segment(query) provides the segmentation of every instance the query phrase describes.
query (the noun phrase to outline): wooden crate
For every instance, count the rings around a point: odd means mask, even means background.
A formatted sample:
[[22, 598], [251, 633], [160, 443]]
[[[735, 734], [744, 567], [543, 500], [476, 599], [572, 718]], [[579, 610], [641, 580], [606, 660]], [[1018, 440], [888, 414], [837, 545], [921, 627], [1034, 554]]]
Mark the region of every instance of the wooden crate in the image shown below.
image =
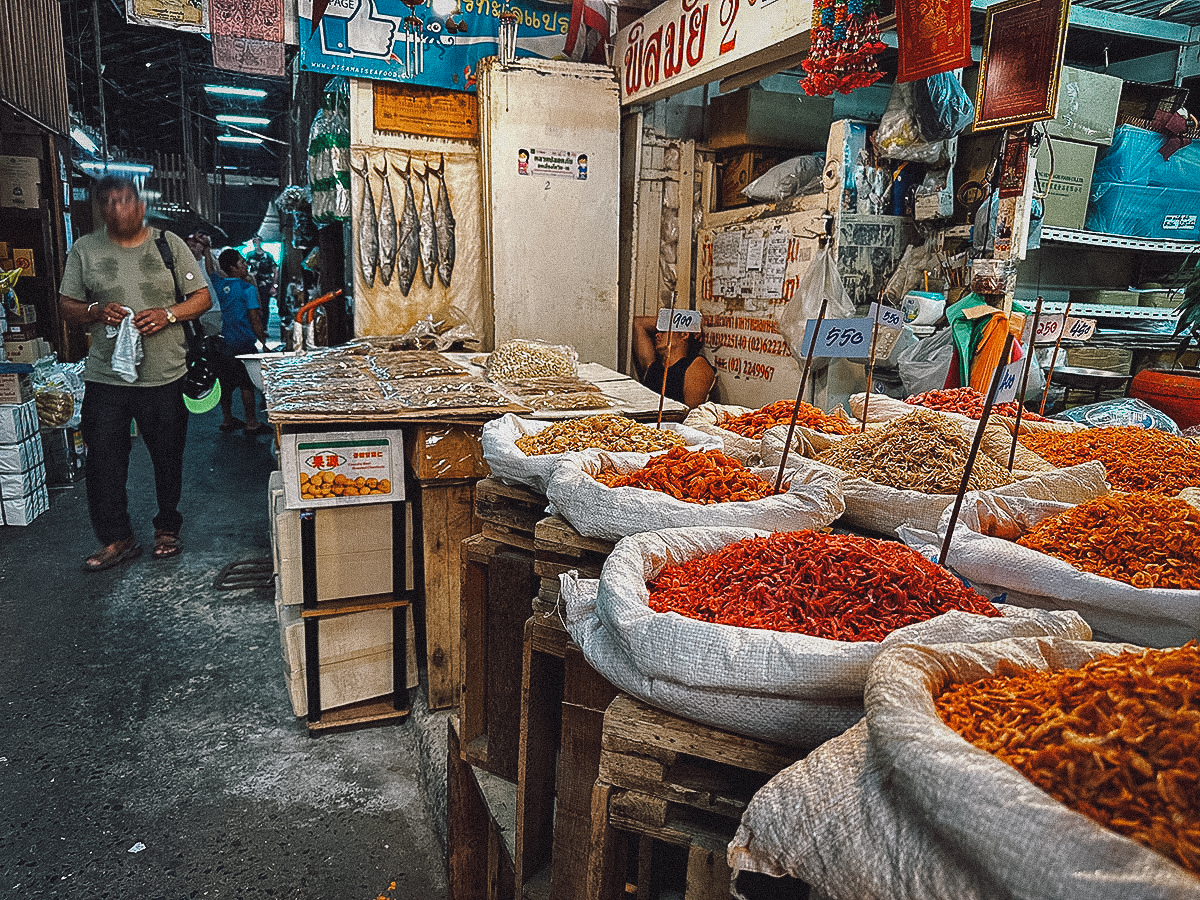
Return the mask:
[[535, 571], [540, 579], [539, 597], [544, 603], [557, 606], [560, 593], [559, 575], [571, 570], [577, 570], [583, 578], [599, 578], [601, 569], [616, 542], [582, 536], [562, 517], [555, 515], [539, 519], [534, 530], [534, 547]]
[[520, 705], [524, 632], [537, 586], [531, 553], [490, 539], [480, 533], [462, 541], [461, 645], [460, 736], [466, 761], [515, 783], [517, 776], [520, 719], [512, 714]]
[[[728, 897], [731, 874], [724, 852], [751, 797], [767, 780], [801, 756], [797, 750], [720, 731], [670, 714], [622, 694], [610, 704], [604, 716], [598, 777], [592, 795], [592, 827], [586, 896], [591, 900], [620, 897], [624, 888], [623, 834], [631, 834], [684, 848], [687, 853], [685, 900], [713, 900]], [[645, 857], [647, 844], [642, 840], [639, 862]], [[640, 878], [646, 866], [639, 865]]]
[[511, 785], [474, 768], [462, 758], [456, 717], [451, 716], [448, 722], [447, 788], [447, 835], [449, 900], [512, 900], [514, 893], [511, 841], [512, 833], [512, 798]]
[[476, 511], [483, 524], [482, 534], [493, 540], [532, 552], [534, 548], [534, 532], [536, 523], [545, 516], [545, 511], [548, 501], [544, 496], [523, 488], [508, 485], [494, 478], [486, 478], [476, 484]]
[[404, 432], [408, 461], [415, 478], [423, 481], [477, 479], [490, 475], [490, 468], [483, 458], [481, 442], [482, 425], [429, 423], [405, 427]]

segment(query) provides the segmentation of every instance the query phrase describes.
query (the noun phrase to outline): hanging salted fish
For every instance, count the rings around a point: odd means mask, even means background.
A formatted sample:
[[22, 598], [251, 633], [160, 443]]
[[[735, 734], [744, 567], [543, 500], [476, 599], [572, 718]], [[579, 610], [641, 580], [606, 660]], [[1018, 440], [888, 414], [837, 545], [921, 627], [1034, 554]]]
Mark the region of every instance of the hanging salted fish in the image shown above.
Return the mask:
[[381, 200], [378, 221], [379, 273], [382, 284], [386, 286], [390, 284], [395, 267], [397, 251], [397, 225], [388, 176], [388, 161], [386, 151], [383, 156], [383, 167], [374, 167], [381, 178], [382, 184]]
[[434, 210], [435, 231], [437, 240], [437, 271], [439, 279], [444, 286], [449, 288], [455, 259], [455, 220], [450, 204], [444, 176], [445, 163], [444, 154], [442, 154], [437, 175], [439, 191]]
[[419, 253], [422, 275], [426, 288], [433, 287], [435, 269], [438, 259], [439, 249], [435, 225], [434, 208], [430, 182], [430, 166], [426, 160], [424, 175], [422, 179], [424, 187], [419, 226]]
[[370, 165], [368, 157], [364, 153], [362, 170], [352, 167], [363, 179], [363, 191], [358, 232], [358, 252], [361, 275], [366, 286], [373, 287], [379, 252], [376, 210], [370, 180]]
[[397, 276], [402, 294], [407, 297], [412, 285], [419, 263], [419, 226], [414, 194], [410, 180], [411, 170], [411, 155], [402, 168], [393, 164], [393, 169], [404, 178], [405, 200], [398, 227]]

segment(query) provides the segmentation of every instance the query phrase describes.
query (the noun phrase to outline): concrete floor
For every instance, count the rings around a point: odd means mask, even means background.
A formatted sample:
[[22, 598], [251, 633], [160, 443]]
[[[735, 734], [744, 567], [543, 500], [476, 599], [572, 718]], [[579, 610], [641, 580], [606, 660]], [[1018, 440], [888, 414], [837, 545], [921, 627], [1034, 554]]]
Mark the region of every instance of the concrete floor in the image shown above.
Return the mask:
[[422, 704], [423, 688], [412, 691], [414, 715], [399, 724], [311, 738], [292, 712], [284, 682], [272, 590], [215, 590], [214, 577], [229, 562], [270, 556], [265, 483], [274, 466], [269, 437], [218, 433], [219, 411], [191, 418], [186, 463], [184, 553], [171, 561], [151, 558], [154, 501], [146, 449], [136, 440], [130, 486], [131, 510], [144, 556], [103, 573], [80, 572], [80, 559], [96, 549], [82, 485], [51, 491], [51, 509], [29, 526], [0, 528], [0, 898], [50, 897], [125, 900], [196, 898], [359, 900], [445, 897], [444, 816], [446, 714], [429, 714]]

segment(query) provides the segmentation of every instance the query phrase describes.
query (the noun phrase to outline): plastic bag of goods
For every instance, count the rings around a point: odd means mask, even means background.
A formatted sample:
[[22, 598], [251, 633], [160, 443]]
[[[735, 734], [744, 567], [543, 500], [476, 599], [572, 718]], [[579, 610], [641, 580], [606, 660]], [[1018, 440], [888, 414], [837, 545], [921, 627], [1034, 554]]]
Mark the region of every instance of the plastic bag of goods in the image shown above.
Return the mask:
[[83, 402], [86, 388], [82, 376], [83, 363], [61, 363], [53, 356], [42, 358], [34, 362], [31, 378], [41, 429], [77, 428], [80, 422]]
[[[797, 475], [810, 478], [812, 472], [830, 468], [843, 473], [842, 489], [845, 505], [844, 524], [884, 535], [896, 535], [904, 524], [931, 531], [937, 527], [944, 511], [953, 505], [971, 446], [972, 423], [967, 429], [947, 417], [929, 410], [915, 409], [904, 416], [865, 433], [848, 436], [812, 460], [797, 458], [794, 464]], [[1094, 462], [1063, 469], [1032, 471], [1006, 470], [1009, 442], [994, 439], [987, 444], [996, 459], [981, 451], [976, 457], [967, 489], [1016, 497], [1031, 497], [1077, 502], [1108, 493], [1103, 465]]]
[[787, 160], [773, 167], [744, 187], [742, 193], [755, 202], [776, 203], [798, 196], [822, 192], [822, 176], [825, 165], [824, 155], [800, 155]]
[[616, 458], [623, 458], [625, 454], [655, 454], [677, 446], [693, 449], [721, 449], [720, 439], [679, 424], [665, 422], [661, 428], [636, 422], [624, 416], [609, 414], [569, 419], [557, 422], [523, 419], [510, 413], [485, 423], [482, 430], [483, 454], [495, 477], [509, 484], [525, 486], [544, 495], [556, 467], [567, 453], [593, 453], [606, 450]]
[[351, 211], [350, 170], [349, 146], [350, 140], [348, 81], [339, 76], [330, 80], [323, 94], [322, 105], [311, 125], [308, 143], [308, 171], [312, 216], [316, 222], [325, 223], [350, 220]]
[[486, 375], [490, 380], [502, 382], [554, 376], [575, 376], [578, 372], [578, 355], [574, 348], [564, 345], [553, 345], [542, 341], [515, 339], [501, 345], [489, 354], [485, 366]]
[[584, 536], [612, 540], [655, 529], [700, 526], [744, 527], [775, 531], [826, 527], [843, 513], [839, 474], [829, 469], [786, 478], [778, 494], [774, 488], [775, 471], [749, 468], [718, 450], [689, 450], [679, 447], [654, 456], [630, 454], [621, 458], [602, 452], [592, 456], [572, 455], [561, 459], [545, 492], [555, 510]]
[[1058, 900], [1069, 897], [1096, 900], [1200, 898], [1200, 823], [1194, 799], [1200, 789], [1195, 763], [1200, 747], [1197, 698], [1189, 675], [1200, 666], [1200, 652], [1194, 644], [1172, 650], [1146, 650], [1132, 645], [1058, 639], [1020, 638], [989, 643], [887, 648], [872, 665], [865, 691], [866, 719], [778, 774], [753, 796], [727, 852], [732, 870], [799, 877], [831, 900]]
[[1104, 465], [1108, 482], [1115, 491], [1146, 491], [1175, 497], [1183, 488], [1200, 486], [1200, 446], [1196, 442], [1155, 429], [1146, 429], [1134, 426], [1120, 426], [1078, 430], [1068, 433], [1035, 432], [1021, 435], [1020, 442], [1055, 466], [1069, 466], [1088, 461], [1099, 461]]
[[1015, 636], [1058, 635], [1086, 639], [1091, 633], [1079, 615], [997, 607], [943, 569], [898, 543], [809, 531], [773, 533], [737, 528], [687, 528], [640, 534], [620, 541], [606, 561], [599, 580], [581, 580], [572, 572], [560, 577], [568, 628], [591, 665], [618, 687], [671, 712], [729, 731], [793, 746], [812, 747], [846, 729], [861, 716], [862, 692], [869, 665], [882, 648], [898, 643], [976, 642]]
[[1072, 408], [1060, 414], [1058, 418], [1067, 421], [1078, 423], [1090, 428], [1129, 426], [1156, 429], [1175, 435], [1180, 435], [1182, 431], [1171, 417], [1137, 398], [1123, 397]]
[[[762, 458], [762, 444], [768, 431], [779, 426], [786, 428], [790, 422], [796, 403], [792, 400], [781, 400], [756, 410], [740, 406], [705, 403], [693, 409], [685, 420], [685, 424], [721, 439], [726, 453], [747, 465], [757, 465]], [[796, 414], [796, 429], [804, 434], [808, 445], [824, 448], [836, 436], [852, 433], [856, 427], [839, 406], [829, 413], [802, 401]]]
[[[1171, 646], [1200, 636], [1200, 511], [1183, 500], [1145, 493], [1115, 493], [1073, 505], [1029, 498], [967, 495], [957, 521], [948, 555], [950, 568], [988, 596], [1004, 594], [1008, 603], [1030, 608], [1075, 610], [1105, 639], [1126, 640], [1149, 646]], [[912, 547], [932, 539], [906, 530], [903, 536]], [[947, 513], [936, 534], [939, 548], [949, 519]]]

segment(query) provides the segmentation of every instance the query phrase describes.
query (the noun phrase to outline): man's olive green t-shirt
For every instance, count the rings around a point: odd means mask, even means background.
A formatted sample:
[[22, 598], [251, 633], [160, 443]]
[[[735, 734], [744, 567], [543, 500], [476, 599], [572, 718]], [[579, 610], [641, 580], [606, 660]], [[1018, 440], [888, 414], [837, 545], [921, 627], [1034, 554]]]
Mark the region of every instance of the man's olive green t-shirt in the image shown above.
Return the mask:
[[[151, 308], [168, 308], [175, 304], [174, 284], [155, 241], [159, 232], [152, 228], [146, 240], [137, 247], [127, 248], [113, 242], [103, 228], [76, 240], [69, 253], [60, 290], [61, 295], [84, 302], [115, 303], [138, 312]], [[186, 370], [186, 338], [181, 323], [169, 325], [160, 332], [142, 338], [144, 357], [138, 368], [138, 378], [131, 385], [112, 369], [111, 362], [115, 339], [107, 336], [105, 323], [95, 323], [89, 329], [91, 341], [83, 377], [87, 381], [117, 385], [154, 387], [171, 383], [182, 377]], [[207, 286], [198, 264], [182, 239], [172, 233], [166, 232], [179, 285], [184, 297]]]

